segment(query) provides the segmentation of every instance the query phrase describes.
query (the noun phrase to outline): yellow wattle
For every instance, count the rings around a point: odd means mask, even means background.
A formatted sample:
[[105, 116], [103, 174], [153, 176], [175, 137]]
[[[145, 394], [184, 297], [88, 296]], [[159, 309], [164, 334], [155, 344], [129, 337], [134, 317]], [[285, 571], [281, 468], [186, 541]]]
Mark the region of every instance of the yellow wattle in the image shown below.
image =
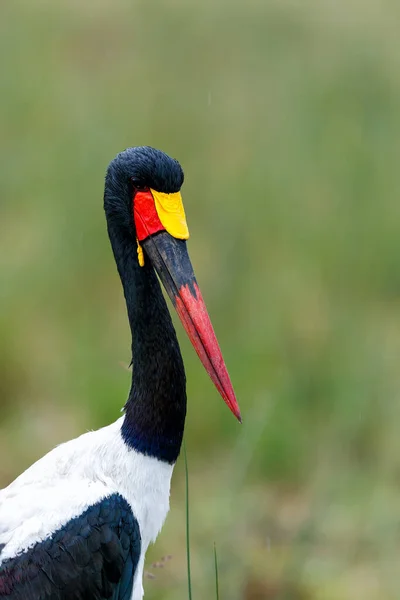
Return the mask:
[[143, 267], [145, 263], [144, 262], [144, 255], [143, 250], [138, 240], [136, 240], [137, 242], [137, 249], [138, 261], [140, 266]]

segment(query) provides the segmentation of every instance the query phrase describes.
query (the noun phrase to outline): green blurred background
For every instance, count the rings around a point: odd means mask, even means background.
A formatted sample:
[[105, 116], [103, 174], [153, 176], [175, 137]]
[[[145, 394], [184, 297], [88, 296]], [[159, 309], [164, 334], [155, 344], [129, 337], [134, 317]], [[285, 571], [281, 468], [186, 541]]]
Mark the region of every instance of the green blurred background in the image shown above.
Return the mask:
[[[186, 176], [183, 194], [191, 235], [189, 250], [241, 404], [244, 423], [241, 428], [229, 413], [203, 370], [181, 327], [177, 326], [188, 374], [189, 411], [186, 432], [190, 477], [194, 599], [213, 598], [213, 542], [219, 553], [221, 599], [370, 600], [400, 598], [400, 404], [400, 233], [400, 69], [399, 2], [374, 0], [166, 1], [12, 0], [0, 5], [1, 90], [0, 101], [0, 485], [4, 485], [56, 444], [117, 419], [129, 389], [129, 334], [121, 289], [106, 234], [102, 205], [103, 179], [107, 163], [126, 146], [146, 144], [160, 148], [181, 160]], [[159, 539], [149, 552], [146, 569], [157, 576], [145, 582], [147, 600], [186, 599], [184, 466], [181, 458], [174, 472], [170, 515]], [[164, 555], [173, 555], [163, 569], [151, 566]]]

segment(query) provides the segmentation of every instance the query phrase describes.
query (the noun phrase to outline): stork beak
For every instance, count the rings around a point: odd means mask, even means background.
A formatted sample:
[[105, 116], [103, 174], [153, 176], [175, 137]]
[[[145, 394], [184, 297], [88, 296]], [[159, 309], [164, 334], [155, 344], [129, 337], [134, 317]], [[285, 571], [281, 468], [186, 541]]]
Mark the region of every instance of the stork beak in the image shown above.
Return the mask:
[[241, 422], [240, 410], [235, 395], [205, 304], [196, 280], [188, 254], [185, 240], [176, 239], [164, 230], [153, 235], [140, 242], [162, 282], [200, 359], [225, 402], [237, 419]]

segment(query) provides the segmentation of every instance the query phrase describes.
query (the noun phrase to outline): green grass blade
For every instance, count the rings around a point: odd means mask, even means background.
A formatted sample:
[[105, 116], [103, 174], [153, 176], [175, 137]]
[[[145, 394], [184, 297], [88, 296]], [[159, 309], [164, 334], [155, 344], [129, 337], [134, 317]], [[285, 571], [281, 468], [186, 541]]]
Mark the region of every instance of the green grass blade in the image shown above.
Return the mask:
[[217, 556], [216, 545], [214, 541], [214, 558], [215, 576], [216, 596], [216, 600], [219, 600], [219, 586], [218, 569], [218, 565]]
[[185, 471], [186, 497], [186, 540], [187, 562], [188, 591], [189, 600], [192, 600], [191, 571], [190, 552], [190, 536], [189, 513], [189, 485], [188, 468], [186, 446], [185, 439], [184, 441], [183, 447], [184, 449]]

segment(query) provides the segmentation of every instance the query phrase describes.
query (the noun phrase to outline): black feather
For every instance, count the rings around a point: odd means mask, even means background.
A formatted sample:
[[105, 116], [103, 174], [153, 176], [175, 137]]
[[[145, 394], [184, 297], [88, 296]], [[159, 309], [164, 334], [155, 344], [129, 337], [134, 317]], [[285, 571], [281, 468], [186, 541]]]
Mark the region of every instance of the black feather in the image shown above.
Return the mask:
[[127, 501], [118, 494], [114, 494], [87, 509], [83, 514], [71, 520], [50, 537], [15, 557], [4, 561], [0, 566], [0, 598], [11, 600], [125, 600], [131, 595], [134, 574], [139, 560], [141, 544], [138, 522], [134, 517]]
[[183, 182], [183, 172], [178, 162], [159, 151], [148, 147], [128, 148], [111, 162], [106, 175], [104, 202], [108, 231], [118, 270], [123, 286], [132, 336], [132, 384], [125, 410], [126, 414], [122, 429], [123, 438], [127, 445], [142, 453], [173, 464], [180, 453], [186, 413], [186, 380], [183, 362], [173, 324], [158, 280], [149, 259], [145, 259], [145, 267], [140, 267], [138, 261], [132, 199], [133, 195], [132, 178], [139, 178], [148, 185], [160, 191], [173, 192], [179, 190]]

